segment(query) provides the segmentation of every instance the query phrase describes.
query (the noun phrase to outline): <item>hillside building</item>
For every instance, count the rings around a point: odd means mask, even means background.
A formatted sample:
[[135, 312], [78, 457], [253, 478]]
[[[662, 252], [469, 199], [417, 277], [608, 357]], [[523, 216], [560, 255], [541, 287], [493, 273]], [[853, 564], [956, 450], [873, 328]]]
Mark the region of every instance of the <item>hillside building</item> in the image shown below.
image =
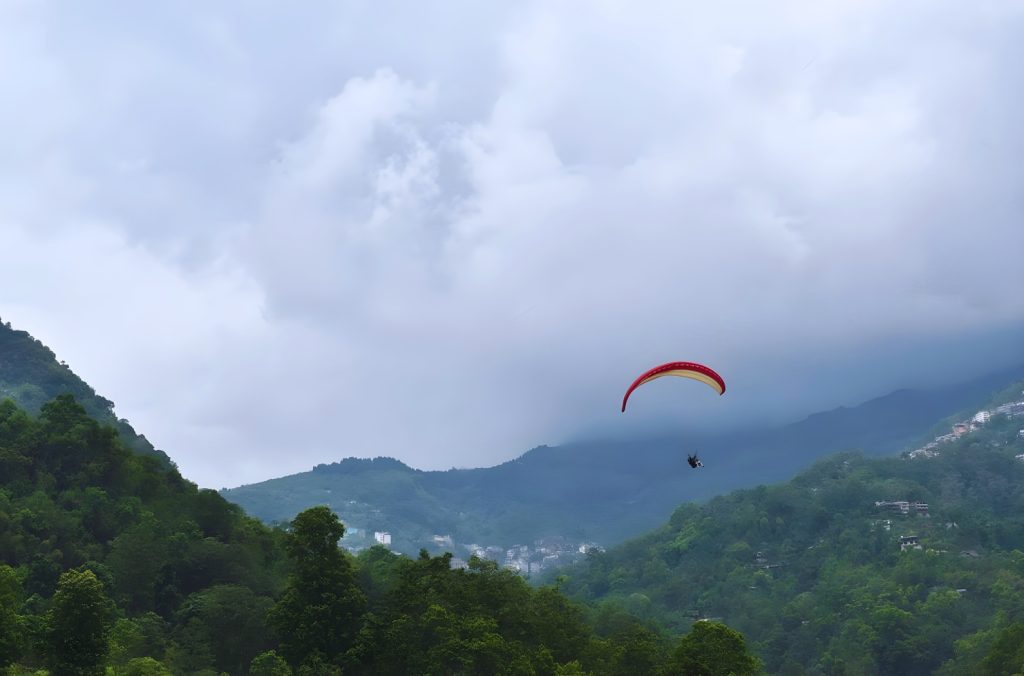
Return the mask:
[[904, 514], [908, 514], [912, 511], [922, 515], [928, 515], [929, 503], [902, 501], [877, 501], [873, 504], [878, 508], [886, 509]]
[[922, 547], [919, 541], [919, 536], [915, 535], [909, 535], [905, 536], [901, 536], [899, 540], [901, 551], [906, 551], [909, 549], [917, 549], [921, 551]]

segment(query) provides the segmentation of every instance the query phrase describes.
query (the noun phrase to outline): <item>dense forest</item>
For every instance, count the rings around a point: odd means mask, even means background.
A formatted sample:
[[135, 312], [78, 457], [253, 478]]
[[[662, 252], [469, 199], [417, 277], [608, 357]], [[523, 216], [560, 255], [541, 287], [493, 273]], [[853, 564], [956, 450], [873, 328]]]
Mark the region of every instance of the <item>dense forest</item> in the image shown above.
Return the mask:
[[35, 418], [8, 399], [0, 405], [0, 667], [13, 673], [94, 674], [222, 674], [552, 674], [723, 673], [755, 673], [759, 663], [747, 652], [743, 637], [722, 623], [701, 623], [682, 638], [609, 605], [596, 612], [569, 600], [554, 587], [531, 588], [521, 577], [490, 562], [473, 558], [466, 569], [452, 569], [450, 555], [403, 557], [378, 546], [353, 557], [337, 545], [345, 530], [337, 515], [323, 505], [301, 512], [286, 529], [271, 530], [213, 491], [199, 489], [158, 458], [130, 451], [114, 427], [99, 423], [68, 393], [44, 404]]
[[[202, 490], [182, 477], [169, 459], [113, 414], [113, 408], [30, 336], [0, 325], [0, 554], [0, 673], [21, 674], [556, 674], [1015, 674], [1024, 670], [1024, 466], [1023, 420], [996, 414], [986, 424], [938, 448], [938, 456], [872, 458], [853, 451], [828, 457], [788, 482], [680, 505], [663, 527], [607, 552], [592, 551], [585, 562], [531, 584], [514, 572], [474, 556], [465, 568], [454, 567], [452, 554], [404, 556], [377, 546], [353, 555], [337, 545], [345, 533], [345, 508], [310, 507], [279, 527], [268, 527], [213, 490]], [[990, 400], [990, 406], [1022, 398], [1019, 383]]]
[[[699, 504], [682, 504], [664, 527], [606, 553], [592, 552], [586, 564], [562, 572], [565, 592], [589, 602], [614, 600], [639, 616], [679, 631], [689, 627], [695, 617], [715, 617], [742, 631], [770, 673], [795, 674], [1015, 674], [1024, 668], [1024, 463], [1024, 418], [997, 415], [982, 427], [942, 446], [937, 457], [868, 458], [853, 452], [828, 457], [787, 483], [740, 491]], [[1022, 399], [1020, 383], [992, 402]]]

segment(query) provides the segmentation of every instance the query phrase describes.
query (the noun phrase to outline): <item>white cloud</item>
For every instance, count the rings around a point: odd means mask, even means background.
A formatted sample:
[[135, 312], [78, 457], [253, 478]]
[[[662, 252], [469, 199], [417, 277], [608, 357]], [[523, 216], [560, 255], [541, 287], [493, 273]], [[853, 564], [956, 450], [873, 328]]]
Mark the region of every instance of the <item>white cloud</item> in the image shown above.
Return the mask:
[[[0, 95], [19, 104], [0, 114], [0, 186], [0, 311], [52, 346], [201, 484], [234, 485], [354, 454], [392, 454], [423, 468], [486, 464], [588, 430], [639, 432], [670, 418], [678, 425], [805, 412], [935, 378], [937, 359], [950, 379], [1021, 356], [992, 338], [1024, 325], [1019, 150], [1022, 7], [1005, 3], [914, 2], [904, 6], [852, 0], [828, 3], [534, 3], [504, 13], [461, 2], [411, 10], [395, 5], [232, 8], [60, 11], [49, 5], [14, 4], [0, 32], [1, 65]], [[706, 359], [728, 375], [728, 403], [685, 389], [650, 397], [624, 417], [616, 411], [623, 386], [651, 362], [674, 358]]]

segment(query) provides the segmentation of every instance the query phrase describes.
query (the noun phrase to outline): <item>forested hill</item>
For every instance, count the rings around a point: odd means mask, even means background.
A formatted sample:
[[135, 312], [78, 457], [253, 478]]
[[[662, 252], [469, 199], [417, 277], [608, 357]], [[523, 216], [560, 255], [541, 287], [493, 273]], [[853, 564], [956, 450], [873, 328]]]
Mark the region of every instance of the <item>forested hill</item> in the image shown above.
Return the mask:
[[[67, 393], [43, 405], [38, 417], [29, 416], [9, 399], [0, 402], [0, 672], [12, 660], [30, 664], [51, 664], [57, 673], [88, 673], [64, 663], [56, 631], [71, 635], [86, 633], [86, 625], [108, 620], [100, 657], [112, 651], [121, 664], [135, 657], [170, 658], [187, 674], [213, 663], [234, 665], [269, 645], [262, 616], [283, 584], [285, 559], [277, 535], [210, 490], [200, 490], [155, 457], [130, 452], [114, 428], [100, 425]], [[68, 605], [68, 625], [53, 625], [55, 608], [61, 608], [63, 594], [82, 594], [93, 600]], [[232, 639], [224, 641], [224, 629], [234, 622]]]
[[[357, 547], [373, 541], [365, 533], [389, 531], [395, 548], [410, 553], [431, 544], [433, 535], [452, 535], [458, 556], [467, 554], [459, 545], [472, 543], [506, 548], [556, 535], [574, 543], [613, 544], [660, 525], [680, 502], [705, 499], [739, 488], [788, 479], [823, 455], [857, 447], [869, 454], [893, 454], [921, 440], [939, 420], [965, 410], [977, 410], [994, 391], [1024, 376], [1024, 368], [1015, 368], [947, 387], [920, 390], [901, 390], [856, 406], [815, 414], [802, 421], [781, 427], [689, 440], [582, 441], [554, 447], [541, 447], [496, 467], [438, 472], [418, 471], [392, 459], [350, 459], [318, 466], [312, 471], [222, 491], [223, 495], [265, 521], [285, 521], [312, 504], [330, 504], [357, 533], [346, 541]], [[698, 479], [685, 465], [685, 453], [700, 450], [707, 466]]]
[[[587, 563], [563, 571], [563, 590], [589, 601], [618, 600], [640, 615], [678, 627], [688, 626], [695, 616], [719, 618], [745, 633], [771, 673], [1016, 674], [1024, 662], [1024, 440], [1024, 417], [996, 414], [982, 426], [935, 447], [933, 457], [869, 458], [854, 452], [832, 455], [786, 483], [735, 492], [700, 505], [684, 504], [662, 528], [609, 551], [590, 553]], [[1020, 384], [994, 401], [1024, 400]]]
[[32, 417], [8, 399], [0, 402], [0, 673], [24, 675], [215, 676], [219, 674], [263, 676], [366, 674], [624, 675], [689, 673], [703, 665], [716, 665], [710, 673], [753, 675], [758, 667], [739, 634], [725, 625], [702, 623], [682, 638], [641, 622], [612, 606], [593, 614], [552, 588], [533, 589], [516, 573], [475, 558], [462, 568], [454, 567], [451, 556], [404, 558], [378, 546], [354, 558], [336, 545], [345, 527], [327, 507], [316, 507], [299, 514], [286, 531], [268, 529], [211, 490], [201, 490], [155, 458], [130, 452], [112, 427], [99, 425], [69, 394], [61, 394]]
[[154, 448], [144, 436], [138, 434], [126, 420], [117, 418], [113, 412], [114, 404], [98, 394], [85, 382], [71, 371], [70, 367], [58, 359], [52, 351], [25, 331], [14, 330], [9, 322], [0, 322], [0, 399], [11, 398], [22, 408], [34, 414], [39, 412], [43, 404], [61, 394], [71, 394], [96, 421], [115, 427], [128, 447], [138, 453], [156, 457], [169, 467], [170, 461], [166, 454]]

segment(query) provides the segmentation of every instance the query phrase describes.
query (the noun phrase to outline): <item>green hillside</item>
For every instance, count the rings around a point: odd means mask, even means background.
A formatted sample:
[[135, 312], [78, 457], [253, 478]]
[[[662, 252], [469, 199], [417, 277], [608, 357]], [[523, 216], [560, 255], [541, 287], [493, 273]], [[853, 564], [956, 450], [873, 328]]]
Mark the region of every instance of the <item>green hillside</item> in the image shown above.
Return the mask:
[[113, 412], [114, 404], [96, 393], [91, 387], [71, 371], [68, 365], [58, 359], [52, 351], [25, 331], [14, 330], [9, 323], [0, 322], [0, 400], [7, 398], [13, 399], [20, 407], [37, 415], [43, 404], [61, 394], [70, 394], [82, 405], [90, 416], [101, 423], [114, 426], [128, 446], [137, 453], [156, 457], [166, 464], [171, 463], [166, 454], [154, 448], [144, 436], [137, 434], [128, 421], [116, 417]]
[[757, 664], [738, 633], [719, 623], [682, 638], [616, 610], [593, 614], [552, 588], [534, 589], [515, 573], [475, 558], [456, 568], [450, 555], [407, 559], [380, 547], [369, 548], [356, 560], [336, 545], [345, 527], [326, 506], [301, 512], [286, 531], [271, 531], [211, 490], [200, 490], [155, 458], [130, 452], [114, 428], [100, 425], [67, 393], [43, 405], [36, 419], [7, 399], [0, 403], [0, 674], [137, 676], [273, 674], [277, 675], [402, 674], [614, 675], [677, 673], [681, 665], [717, 662], [739, 673], [753, 674]]
[[[53, 354], [24, 334], [5, 327], [2, 371], [9, 390], [30, 401], [35, 388], [78, 388], [86, 407], [68, 390], [26, 412], [12, 399], [0, 400], [0, 673], [160, 675], [397, 673], [600, 674], [756, 673], [760, 661], [770, 674], [1014, 674], [1024, 663], [1024, 464], [1024, 417], [998, 413], [971, 431], [935, 447], [937, 457], [876, 457], [849, 451], [819, 461], [787, 483], [741, 490], [697, 505], [685, 499], [717, 487], [715, 470], [730, 459], [708, 443], [705, 457], [721, 460], [700, 472], [673, 472], [659, 483], [650, 479], [680, 460], [670, 443], [652, 442], [620, 478], [616, 444], [582, 444], [534, 451], [494, 469], [421, 473], [391, 459], [351, 460], [316, 468], [323, 506], [301, 511], [286, 529], [271, 529], [219, 495], [186, 481], [163, 456], [137, 448], [141, 437], [110, 423], [112, 406], [53, 360]], [[646, 518], [670, 496], [642, 490], [644, 479], [657, 490], [684, 482], [690, 491], [663, 526], [606, 553], [591, 549], [581, 564], [561, 569], [546, 587], [531, 587], [517, 574], [478, 558], [457, 562], [451, 555], [403, 557], [372, 546], [353, 556], [335, 545], [355, 518], [402, 518], [429, 534], [437, 522], [494, 535], [541, 529], [568, 528], [589, 503], [588, 524], [629, 513], [633, 506]], [[927, 439], [924, 411], [951, 406], [955, 396], [902, 393], [857, 408], [830, 412], [770, 433], [733, 436], [723, 449], [770, 449], [776, 473], [845, 442], [839, 437], [872, 438], [888, 453], [901, 437], [920, 445]], [[990, 408], [1024, 398], [1021, 382], [988, 398]], [[577, 511], [565, 515], [550, 505], [572, 503]], [[482, 505], [477, 511], [459, 513], [460, 505]], [[979, 408], [971, 403], [954, 421]], [[976, 390], [959, 399], [977, 401]]]
[[[675, 673], [691, 664], [717, 663], [743, 675], [755, 672], [757, 664], [737, 632], [720, 623], [680, 636], [611, 607], [597, 612], [571, 601], [554, 588], [532, 588], [517, 574], [476, 558], [459, 563], [449, 555], [406, 558], [375, 546], [354, 557], [337, 546], [346, 528], [326, 506], [305, 510], [283, 529], [270, 529], [212, 490], [200, 490], [122, 421], [113, 420], [112, 407], [27, 334], [4, 327], [0, 363], [6, 398], [0, 398], [0, 674], [145, 676], [243, 674], [304, 675], [441, 673], [625, 675]], [[38, 399], [46, 392], [60, 393], [48, 402]]]
[[[459, 545], [490, 545], [503, 549], [555, 536], [577, 545], [590, 541], [608, 546], [660, 525], [681, 502], [702, 500], [736, 489], [790, 478], [824, 455], [856, 447], [871, 455], [893, 454], [919, 442], [940, 418], [979, 408], [994, 391], [1023, 376], [1024, 369], [1016, 368], [952, 386], [919, 391], [903, 390], [851, 407], [816, 414], [788, 426], [694, 439], [685, 449], [677, 439], [621, 441], [585, 441], [534, 449], [514, 460], [489, 468], [435, 472], [415, 470], [392, 458], [352, 459], [318, 466], [311, 471], [222, 491], [223, 495], [267, 522], [284, 522], [309, 505], [328, 504], [342, 514], [347, 524], [358, 531], [345, 541], [354, 549], [371, 544], [373, 531], [391, 532], [394, 548], [411, 554], [432, 543], [432, 535], [451, 535], [460, 556], [468, 552]], [[707, 466], [698, 477], [685, 466], [686, 451], [699, 449]]]
[[[996, 415], [984, 426], [938, 447], [938, 457], [873, 459], [851, 451], [826, 458], [787, 483], [739, 491], [707, 502], [680, 506], [663, 527], [604, 553], [590, 553], [587, 563], [564, 571], [563, 590], [584, 600], [619, 602], [638, 614], [676, 629], [689, 626], [695, 617], [717, 617], [744, 632], [771, 673], [947, 674], [1015, 673], [1023, 661], [1002, 672], [1000, 659], [1024, 658], [1010, 638], [1024, 633], [1024, 540], [1024, 461], [1014, 457], [1024, 453], [1024, 416]], [[996, 398], [991, 405], [1024, 397], [1019, 383]]]
[[179, 665], [200, 665], [219, 640], [213, 626], [192, 620], [196, 603], [238, 605], [237, 611], [255, 615], [251, 623], [239, 625], [239, 637], [223, 660], [226, 664], [268, 644], [259, 608], [265, 612], [284, 582], [284, 557], [275, 534], [212, 491], [199, 489], [157, 458], [131, 452], [113, 427], [100, 425], [67, 393], [43, 405], [38, 419], [31, 416], [8, 399], [0, 403], [0, 579], [0, 594], [8, 598], [6, 617], [0, 617], [0, 634], [7, 632], [6, 657], [28, 664], [54, 664], [56, 654], [47, 633], [64, 574], [89, 575], [99, 581], [103, 598], [110, 598], [112, 630], [108, 639], [116, 662], [149, 655], [163, 659], [168, 650]]

